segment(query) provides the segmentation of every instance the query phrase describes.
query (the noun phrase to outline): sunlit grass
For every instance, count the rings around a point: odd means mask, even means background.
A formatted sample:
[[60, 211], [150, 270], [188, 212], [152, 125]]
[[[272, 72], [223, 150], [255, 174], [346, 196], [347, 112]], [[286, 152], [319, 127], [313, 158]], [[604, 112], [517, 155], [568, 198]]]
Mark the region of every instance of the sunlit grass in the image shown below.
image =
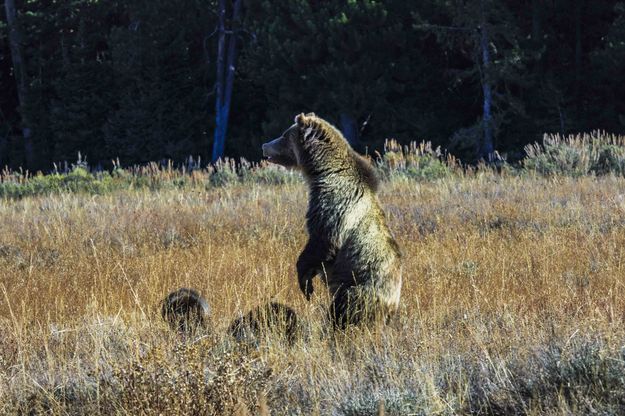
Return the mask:
[[[614, 176], [546, 179], [530, 175], [498, 176], [486, 171], [466, 176], [450, 175], [431, 183], [395, 178], [382, 184], [380, 199], [404, 256], [404, 283], [400, 318], [387, 329], [355, 330], [332, 339], [324, 329], [327, 294], [317, 280], [314, 301], [307, 303], [297, 287], [294, 264], [306, 240], [304, 221], [307, 197], [305, 186], [297, 181], [280, 185], [240, 183], [218, 187], [188, 186], [183, 189], [123, 190], [100, 195], [62, 194], [2, 201], [0, 208], [0, 413], [97, 414], [230, 414], [243, 406], [255, 414], [261, 396], [272, 414], [375, 414], [382, 400], [387, 414], [497, 414], [588, 413], [592, 409], [616, 415], [625, 409], [625, 389], [623, 355], [625, 304], [625, 180]], [[235, 345], [226, 332], [233, 318], [271, 300], [290, 305], [307, 324], [309, 334], [290, 348], [276, 337], [263, 339], [258, 349]], [[204, 294], [212, 310], [212, 330], [188, 339], [173, 333], [160, 318], [160, 302], [172, 289], [192, 287]]]

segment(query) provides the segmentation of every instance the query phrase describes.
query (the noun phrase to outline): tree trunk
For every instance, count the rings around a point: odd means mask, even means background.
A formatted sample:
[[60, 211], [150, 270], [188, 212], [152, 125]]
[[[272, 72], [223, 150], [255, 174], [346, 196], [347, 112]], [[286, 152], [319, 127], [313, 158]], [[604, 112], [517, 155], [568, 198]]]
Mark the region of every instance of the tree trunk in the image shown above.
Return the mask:
[[226, 7], [225, 0], [219, 0], [218, 46], [216, 92], [216, 121], [212, 154], [212, 161], [214, 162], [223, 157], [225, 145], [235, 72], [236, 50], [237, 23], [240, 17], [241, 7], [242, 0], [235, 0], [233, 5], [232, 24], [228, 46], [226, 52], [226, 36], [225, 23]]
[[27, 88], [27, 78], [23, 56], [21, 33], [17, 21], [17, 14], [14, 0], [5, 0], [5, 8], [9, 33], [9, 42], [14, 75], [16, 82], [18, 97], [18, 101], [22, 123], [22, 133], [24, 141], [24, 153], [26, 168], [32, 167], [33, 156], [32, 135], [31, 127], [26, 112]]
[[225, 23], [226, 7], [225, 0], [219, 0], [218, 11], [218, 45], [216, 67], [217, 71], [216, 76], [216, 84], [215, 91], [216, 95], [215, 104], [215, 124], [214, 139], [212, 153], [212, 161], [214, 162], [223, 156], [223, 152], [225, 137], [221, 134], [222, 120], [223, 97], [224, 81], [225, 43]]
[[484, 5], [482, 0], [480, 36], [480, 48], [482, 63], [482, 73], [483, 107], [483, 140], [479, 149], [479, 157], [489, 161], [489, 159], [494, 150], [492, 124], [492, 89], [490, 71], [490, 63], [489, 40]]
[[236, 65], [236, 40], [238, 28], [237, 25], [240, 18], [241, 4], [243, 0], [234, 0], [231, 31], [228, 48], [227, 67], [226, 81], [224, 95], [222, 121], [222, 133], [223, 137], [221, 150], [222, 156], [224, 151], [223, 145], [225, 141], [227, 131], [232, 95]]
[[339, 117], [340, 129], [342, 133], [350, 145], [355, 148], [359, 145], [358, 128], [356, 120], [353, 116], [347, 113], [341, 113]]

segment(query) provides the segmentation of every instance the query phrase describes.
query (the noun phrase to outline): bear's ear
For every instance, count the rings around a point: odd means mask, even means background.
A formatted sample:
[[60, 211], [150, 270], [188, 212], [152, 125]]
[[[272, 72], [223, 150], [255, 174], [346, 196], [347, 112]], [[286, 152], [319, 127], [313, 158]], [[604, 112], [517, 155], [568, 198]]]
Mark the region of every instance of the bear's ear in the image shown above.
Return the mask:
[[307, 113], [306, 116], [309, 117], [316, 117], [316, 114], [313, 112], [309, 112], [311, 113]]
[[300, 113], [300, 114], [296, 116], [294, 121], [298, 126], [303, 127], [305, 126], [306, 122], [307, 115], [303, 114], [305, 113]]

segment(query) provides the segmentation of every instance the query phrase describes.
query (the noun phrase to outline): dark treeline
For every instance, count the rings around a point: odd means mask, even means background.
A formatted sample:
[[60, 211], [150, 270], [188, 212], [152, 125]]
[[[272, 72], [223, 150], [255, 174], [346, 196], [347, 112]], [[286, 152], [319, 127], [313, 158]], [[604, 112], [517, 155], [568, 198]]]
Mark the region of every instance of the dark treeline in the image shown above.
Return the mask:
[[[543, 132], [565, 133], [601, 129], [622, 134], [625, 130], [625, 4], [612, 1], [568, 0], [443, 0], [403, 1], [238, 0], [241, 10], [234, 12], [237, 0], [20, 0], [4, 0], [0, 23], [0, 165], [49, 170], [55, 161], [76, 160], [79, 150], [92, 166], [108, 167], [116, 157], [125, 165], [169, 158], [179, 161], [190, 155], [211, 160], [216, 126], [224, 122], [224, 112], [217, 111], [216, 98], [226, 96], [223, 83], [230, 67], [235, 67], [230, 111], [225, 113], [225, 155], [259, 159], [261, 142], [286, 128], [296, 113], [313, 111], [335, 123], [359, 150], [373, 152], [389, 137], [404, 141], [428, 139], [468, 161], [487, 157], [494, 149], [514, 160], [522, 155], [523, 144], [539, 140]], [[220, 5], [226, 7], [222, 26], [220, 22]], [[222, 64], [221, 83], [216, 66]]]

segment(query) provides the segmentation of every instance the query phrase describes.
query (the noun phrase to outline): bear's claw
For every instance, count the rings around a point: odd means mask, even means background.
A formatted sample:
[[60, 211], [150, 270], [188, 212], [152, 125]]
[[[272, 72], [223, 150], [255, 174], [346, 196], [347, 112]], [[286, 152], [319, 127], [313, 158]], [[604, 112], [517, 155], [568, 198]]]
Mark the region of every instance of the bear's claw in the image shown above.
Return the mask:
[[300, 279], [299, 282], [301, 291], [305, 296], [308, 301], [309, 301], [312, 295], [314, 289], [313, 288], [312, 279]]

